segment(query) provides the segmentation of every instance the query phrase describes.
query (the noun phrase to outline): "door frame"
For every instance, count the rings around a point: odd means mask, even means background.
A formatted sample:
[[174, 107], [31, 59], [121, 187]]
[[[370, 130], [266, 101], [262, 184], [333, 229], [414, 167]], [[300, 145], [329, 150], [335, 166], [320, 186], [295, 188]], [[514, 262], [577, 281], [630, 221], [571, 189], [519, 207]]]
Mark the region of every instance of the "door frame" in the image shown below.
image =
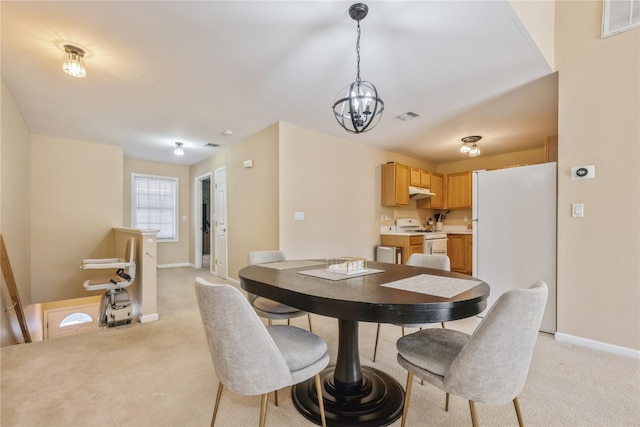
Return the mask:
[[[195, 215], [194, 226], [194, 267], [198, 269], [202, 268], [203, 247], [201, 238], [202, 210], [203, 188], [203, 181], [209, 179], [212, 184], [212, 172], [207, 172], [207, 173], [197, 176], [194, 181], [195, 192], [194, 211]], [[209, 270], [211, 273], [212, 269], [212, 263], [210, 263]], [[214, 249], [210, 242], [211, 253]], [[211, 239], [214, 233], [210, 233], [210, 241]], [[213, 187], [211, 184], [210, 189], [210, 194]]]

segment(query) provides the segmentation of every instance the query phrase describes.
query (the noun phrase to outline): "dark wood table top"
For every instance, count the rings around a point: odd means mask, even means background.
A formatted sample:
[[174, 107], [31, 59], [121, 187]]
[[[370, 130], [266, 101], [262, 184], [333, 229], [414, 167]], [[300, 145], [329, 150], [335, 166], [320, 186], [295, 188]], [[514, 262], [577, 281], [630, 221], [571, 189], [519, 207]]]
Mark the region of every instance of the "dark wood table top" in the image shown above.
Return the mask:
[[367, 262], [367, 268], [385, 270], [382, 272], [335, 281], [301, 274], [298, 271], [324, 268], [324, 260], [317, 260], [320, 265], [289, 269], [278, 269], [257, 265], [245, 267], [239, 273], [242, 288], [249, 292], [313, 313], [341, 319], [385, 323], [433, 323], [450, 321], [473, 316], [484, 310], [490, 291], [489, 286], [483, 282], [474, 287], [451, 298], [446, 298], [385, 287], [380, 285], [422, 274], [426, 274], [456, 278], [479, 280], [463, 274], [433, 269], [403, 265], [372, 262]]

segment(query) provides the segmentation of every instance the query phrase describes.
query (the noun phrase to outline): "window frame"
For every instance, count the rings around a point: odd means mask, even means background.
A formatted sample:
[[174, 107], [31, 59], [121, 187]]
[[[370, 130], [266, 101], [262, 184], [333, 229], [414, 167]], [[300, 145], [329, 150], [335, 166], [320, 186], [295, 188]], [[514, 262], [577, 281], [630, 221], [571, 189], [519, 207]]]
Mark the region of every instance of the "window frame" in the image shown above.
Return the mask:
[[174, 193], [172, 211], [174, 215], [174, 236], [170, 237], [160, 237], [160, 233], [157, 238], [157, 243], [168, 242], [179, 242], [179, 178], [177, 177], [156, 175], [137, 173], [131, 173], [131, 224], [133, 228], [140, 228], [144, 229], [153, 227], [139, 227], [136, 220], [136, 214], [138, 203], [138, 193], [136, 190], [137, 178], [159, 180], [172, 182], [175, 189]]

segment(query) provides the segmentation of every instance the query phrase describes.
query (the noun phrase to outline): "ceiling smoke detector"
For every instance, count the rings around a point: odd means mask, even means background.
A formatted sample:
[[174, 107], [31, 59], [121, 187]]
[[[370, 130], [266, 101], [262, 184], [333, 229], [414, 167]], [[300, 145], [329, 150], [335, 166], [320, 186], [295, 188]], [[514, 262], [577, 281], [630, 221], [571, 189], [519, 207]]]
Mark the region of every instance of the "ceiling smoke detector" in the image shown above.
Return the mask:
[[420, 114], [410, 111], [395, 117], [398, 119], [402, 121], [408, 121], [420, 116]]

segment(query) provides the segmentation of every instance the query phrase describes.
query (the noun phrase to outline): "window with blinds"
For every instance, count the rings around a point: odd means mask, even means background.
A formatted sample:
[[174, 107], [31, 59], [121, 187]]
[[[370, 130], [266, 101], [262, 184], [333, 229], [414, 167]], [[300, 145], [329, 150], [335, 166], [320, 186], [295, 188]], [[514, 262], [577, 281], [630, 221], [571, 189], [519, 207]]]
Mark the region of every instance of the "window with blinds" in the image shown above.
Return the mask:
[[178, 214], [177, 210], [178, 190], [178, 178], [146, 175], [140, 174], [132, 174], [132, 227], [143, 229], [160, 229], [157, 237], [158, 241], [178, 241]]

